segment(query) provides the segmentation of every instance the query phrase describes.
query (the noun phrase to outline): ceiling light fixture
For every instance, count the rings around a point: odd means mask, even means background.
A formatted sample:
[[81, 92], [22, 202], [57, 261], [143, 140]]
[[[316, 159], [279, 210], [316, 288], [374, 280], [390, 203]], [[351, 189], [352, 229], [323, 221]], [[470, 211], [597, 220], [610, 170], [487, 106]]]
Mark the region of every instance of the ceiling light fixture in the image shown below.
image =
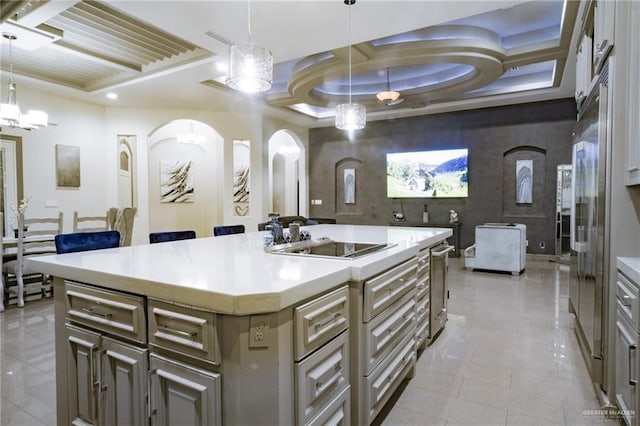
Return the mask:
[[264, 92], [270, 89], [272, 85], [273, 75], [273, 57], [271, 52], [266, 48], [253, 44], [251, 32], [251, 15], [250, 0], [248, 0], [248, 26], [249, 42], [245, 45], [233, 45], [229, 47], [228, 58], [228, 74], [225, 83], [232, 89], [248, 93]]
[[199, 145], [203, 143], [205, 139], [203, 135], [196, 134], [194, 130], [193, 122], [189, 122], [189, 131], [186, 133], [178, 134], [176, 139], [180, 143], [195, 145]]
[[10, 74], [9, 78], [7, 99], [6, 103], [0, 104], [0, 126], [7, 126], [11, 128], [18, 128], [28, 130], [36, 129], [48, 126], [48, 116], [46, 112], [35, 110], [29, 110], [27, 114], [22, 114], [17, 101], [17, 96], [16, 85], [14, 80], [13, 69], [12, 42], [18, 38], [12, 33], [2, 33], [3, 37], [9, 41]]
[[396, 91], [392, 91], [390, 87], [390, 72], [388, 66], [386, 69], [387, 86], [385, 91], [380, 92], [376, 94], [377, 100], [378, 98], [379, 103], [389, 106], [397, 104], [403, 101], [403, 99], [400, 99], [400, 93]]
[[[348, 103], [339, 104], [336, 108], [335, 123], [336, 128], [343, 130], [354, 130], [363, 129], [366, 125], [366, 109], [364, 105], [356, 103], [352, 103], [352, 83], [351, 34], [351, 8], [349, 8], [349, 49], [348, 53], [349, 83], [349, 98]], [[344, 0], [344, 3], [349, 6], [355, 4], [356, 0]]]

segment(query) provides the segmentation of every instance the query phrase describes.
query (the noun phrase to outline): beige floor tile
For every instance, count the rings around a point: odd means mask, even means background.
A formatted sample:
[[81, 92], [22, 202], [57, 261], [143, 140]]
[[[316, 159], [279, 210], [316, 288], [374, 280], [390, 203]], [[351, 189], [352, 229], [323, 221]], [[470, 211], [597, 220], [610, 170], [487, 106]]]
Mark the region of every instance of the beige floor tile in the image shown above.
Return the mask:
[[507, 426], [557, 426], [564, 425], [564, 422], [558, 423], [545, 419], [520, 413], [514, 412], [509, 411], [507, 415]]
[[3, 398], [0, 398], [0, 424], [4, 426], [29, 426], [42, 425], [41, 421], [7, 400]]
[[[379, 423], [387, 425], [492, 425], [618, 425], [616, 421], [592, 414], [599, 407], [573, 329], [573, 316], [568, 313], [568, 270], [565, 266], [545, 261], [528, 261], [526, 270], [521, 276], [465, 270], [461, 259], [452, 259], [450, 263], [450, 283], [449, 319], [444, 330], [417, 360], [415, 377], [394, 397], [395, 405], [386, 409]], [[0, 316], [0, 398], [2, 402], [0, 425], [55, 425], [55, 360], [53, 344], [53, 302], [49, 300], [28, 302], [22, 310], [11, 306]]]

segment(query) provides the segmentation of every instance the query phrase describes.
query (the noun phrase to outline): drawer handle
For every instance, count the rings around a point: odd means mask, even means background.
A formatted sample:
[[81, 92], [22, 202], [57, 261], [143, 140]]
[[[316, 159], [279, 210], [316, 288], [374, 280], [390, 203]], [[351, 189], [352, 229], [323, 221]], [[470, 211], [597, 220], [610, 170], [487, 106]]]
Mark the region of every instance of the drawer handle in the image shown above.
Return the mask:
[[341, 316], [341, 312], [335, 312], [323, 321], [314, 324], [314, 326], [316, 330], [320, 328], [322, 328], [329, 324]]
[[103, 313], [95, 311], [93, 307], [85, 307], [87, 308], [82, 308], [82, 311], [89, 313], [91, 315], [100, 317], [106, 319], [111, 319], [112, 315], [111, 313]]
[[199, 334], [196, 332], [188, 332], [174, 329], [165, 324], [159, 324], [159, 327], [164, 331], [181, 336], [187, 337], [188, 338], [192, 338], [197, 336]]
[[391, 383], [400, 375], [404, 368], [408, 363], [410, 359], [405, 356], [406, 357], [403, 357], [398, 369], [395, 374], [388, 376], [388, 381]]
[[622, 294], [622, 304], [625, 306], [631, 306], [631, 303], [632, 297], [628, 295], [624, 294], [623, 296]]
[[632, 349], [634, 352], [637, 348], [638, 347], [634, 344], [630, 344], [628, 348], [628, 373], [629, 385], [634, 386], [637, 384], [637, 380], [633, 379], [631, 379], [632, 363], [631, 361], [632, 357], [631, 353]]
[[321, 389], [326, 386], [331, 384], [337, 381], [337, 380], [340, 376], [339, 372], [340, 373], [342, 369], [341, 365], [337, 364], [334, 368], [335, 373], [330, 379], [325, 382], [318, 381], [315, 386], [317, 390]]

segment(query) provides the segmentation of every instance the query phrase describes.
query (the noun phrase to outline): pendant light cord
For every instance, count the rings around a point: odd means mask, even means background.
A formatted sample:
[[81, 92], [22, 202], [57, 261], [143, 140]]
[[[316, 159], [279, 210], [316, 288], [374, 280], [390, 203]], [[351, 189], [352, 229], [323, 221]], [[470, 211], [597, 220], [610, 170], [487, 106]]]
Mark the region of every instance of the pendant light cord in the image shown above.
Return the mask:
[[247, 0], [248, 10], [248, 29], [249, 41], [249, 45], [253, 44], [252, 43], [251, 24], [251, 9], [250, 0]]
[[348, 30], [349, 46], [348, 56], [349, 64], [349, 104], [353, 103], [352, 102], [352, 39], [351, 16], [351, 8], [352, 4], [349, 4], [349, 32]]

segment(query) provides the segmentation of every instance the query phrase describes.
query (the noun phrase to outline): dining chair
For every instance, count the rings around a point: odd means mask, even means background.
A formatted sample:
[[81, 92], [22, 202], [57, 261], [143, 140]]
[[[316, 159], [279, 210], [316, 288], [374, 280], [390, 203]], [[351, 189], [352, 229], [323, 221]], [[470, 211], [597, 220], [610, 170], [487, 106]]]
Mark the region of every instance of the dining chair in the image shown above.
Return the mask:
[[56, 253], [54, 238], [58, 234], [62, 233], [63, 219], [63, 213], [59, 212], [58, 217], [36, 218], [25, 218], [23, 213], [17, 215], [18, 223], [16, 247], [16, 259], [8, 261], [3, 263], [3, 278], [7, 284], [9, 275], [14, 275], [17, 285], [17, 307], [24, 307], [25, 277], [30, 276], [40, 276], [33, 286], [38, 286], [44, 298], [47, 290], [51, 285], [49, 277], [30, 268], [28, 257]]
[[73, 232], [88, 232], [105, 231], [110, 230], [109, 223], [109, 213], [110, 212], [106, 211], [104, 216], [80, 216], [78, 211], [74, 211], [73, 216]]
[[196, 239], [196, 232], [193, 230], [185, 230], [183, 231], [175, 231], [155, 232], [149, 234], [149, 238], [150, 244], [173, 241], [191, 239]]
[[71, 253], [119, 247], [120, 239], [119, 231], [111, 230], [109, 231], [79, 232], [56, 235], [54, 240], [56, 247], [56, 252], [59, 254]]
[[137, 208], [133, 207], [126, 207], [124, 208], [113, 208], [109, 209], [108, 214], [110, 224], [108, 229], [117, 230], [120, 234], [120, 246], [129, 246], [131, 245], [134, 222], [137, 211]]
[[218, 236], [243, 233], [245, 232], [245, 226], [240, 224], [241, 225], [214, 226], [213, 230], [214, 236]]

